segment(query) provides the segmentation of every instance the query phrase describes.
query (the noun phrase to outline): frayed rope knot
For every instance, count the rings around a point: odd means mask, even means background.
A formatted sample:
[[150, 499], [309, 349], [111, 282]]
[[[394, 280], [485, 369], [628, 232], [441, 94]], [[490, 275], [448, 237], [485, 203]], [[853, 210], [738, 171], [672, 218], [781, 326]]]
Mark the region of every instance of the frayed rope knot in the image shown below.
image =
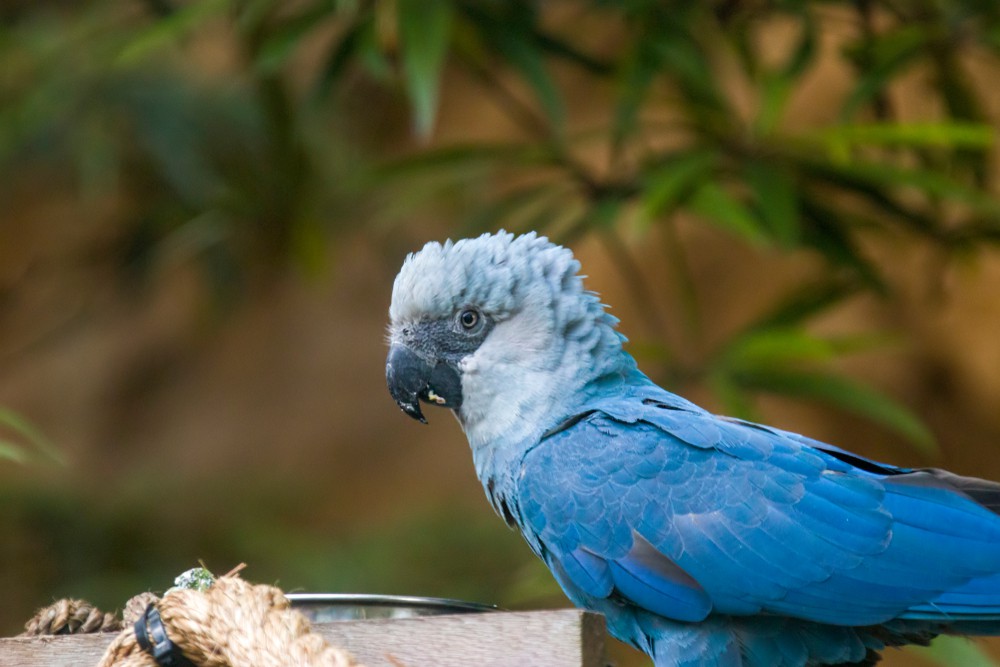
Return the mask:
[[[344, 650], [330, 646], [320, 635], [312, 632], [308, 619], [293, 610], [281, 590], [271, 586], [250, 584], [234, 574], [219, 577], [207, 590], [171, 589], [158, 602], [152, 594], [143, 594], [130, 600], [125, 609], [125, 627], [108, 647], [97, 667], [164, 667], [184, 664], [169, 656], [180, 656], [197, 667], [241, 667], [245, 665], [311, 667], [363, 667]], [[82, 601], [64, 600], [42, 610], [26, 626], [25, 635], [58, 634], [120, 629], [122, 624], [110, 614], [104, 614]], [[157, 643], [173, 648], [160, 654], [160, 662], [153, 656]], [[139, 634], [146, 633], [146, 642], [137, 637], [136, 626], [144, 623]], [[150, 608], [160, 620], [150, 623]]]
[[90, 633], [121, 630], [122, 625], [114, 614], [102, 612], [87, 601], [72, 599], [62, 599], [38, 611], [33, 618], [25, 624], [25, 629], [21, 636], [63, 635], [67, 634]]
[[[294, 665], [298, 667], [359, 667], [350, 654], [327, 644], [320, 636], [312, 632], [308, 621], [299, 613], [291, 609], [288, 601], [280, 590], [270, 586], [249, 584], [237, 576], [221, 576], [208, 590], [174, 589], [167, 593], [156, 605], [165, 633], [186, 659], [199, 667], [233, 667], [245, 665]], [[127, 627], [107, 649], [98, 667], [157, 667], [157, 661], [138, 644], [134, 627]]]

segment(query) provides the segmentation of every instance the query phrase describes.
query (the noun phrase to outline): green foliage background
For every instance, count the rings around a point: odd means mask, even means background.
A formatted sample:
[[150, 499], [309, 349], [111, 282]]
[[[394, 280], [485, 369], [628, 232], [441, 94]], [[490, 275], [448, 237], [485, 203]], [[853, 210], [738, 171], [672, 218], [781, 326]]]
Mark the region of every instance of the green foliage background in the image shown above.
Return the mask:
[[[1000, 6], [980, 0], [501, 2], [497, 0], [208, 0], [8, 4], [0, 12], [0, 200], [43, 199], [47, 190], [71, 193], [83, 224], [105, 224], [111, 229], [94, 252], [120, 290], [141, 297], [165, 262], [196, 265], [214, 326], [288, 271], [326, 282], [339, 247], [360, 236], [394, 259], [426, 237], [535, 229], [569, 245], [588, 243], [602, 251], [634, 302], [633, 349], [646, 367], [671, 388], [704, 390], [721, 412], [762, 419], [761, 398], [777, 395], [861, 416], [934, 458], [937, 446], [926, 424], [901, 402], [853, 374], [845, 356], [899, 354], [909, 332], [874, 327], [832, 332], [816, 323], [865, 298], [892, 310], [902, 291], [894, 261], [914, 249], [934, 258], [937, 273], [990, 256], [1000, 238], [995, 138], [999, 107], [988, 81], [1000, 72]], [[124, 484], [134, 489], [79, 511], [82, 489], [5, 483], [0, 515], [11, 536], [4, 561], [19, 568], [40, 557], [56, 562], [44, 585], [107, 600], [153, 585], [148, 579], [186, 569], [191, 554], [245, 554], [293, 585], [497, 598], [511, 605], [559, 598], [511, 535], [490, 530], [482, 513], [436, 509], [334, 539], [303, 516], [311, 497], [263, 478], [227, 482], [227, 502], [251, 510], [238, 519], [228, 512], [225, 532], [202, 514], [216, 496], [189, 494], [165, 526], [149, 527], [150, 487], [166, 482], [136, 477]], [[725, 238], [764, 266], [807, 266], [783, 293], [734, 327], [722, 327], [693, 268], [705, 236]], [[46, 426], [7, 409], [0, 413], [0, 456], [12, 465], [51, 466], [60, 446], [45, 439]], [[458, 552], [480, 554], [460, 568], [435, 568]], [[418, 568], [389, 556], [399, 548], [420, 555]], [[16, 238], [17, 220], [0, 222], [0, 237]]]

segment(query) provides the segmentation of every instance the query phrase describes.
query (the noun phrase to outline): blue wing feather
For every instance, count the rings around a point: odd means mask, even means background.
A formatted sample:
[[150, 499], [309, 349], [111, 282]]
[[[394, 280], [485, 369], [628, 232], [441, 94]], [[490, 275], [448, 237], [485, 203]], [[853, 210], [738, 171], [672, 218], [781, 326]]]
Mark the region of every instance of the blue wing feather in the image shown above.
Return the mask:
[[[563, 586], [573, 599], [618, 598], [672, 620], [700, 620], [710, 613], [751, 614], [763, 612], [840, 625], [872, 625], [900, 617], [930, 621], [961, 616], [963, 620], [1000, 618], [1000, 518], [938, 473], [886, 466], [794, 434], [715, 416], [687, 404], [676, 404], [664, 391], [665, 398], [611, 398], [590, 406], [588, 415], [552, 435], [526, 455], [517, 492], [529, 538], [545, 546], [545, 558], [564, 574]], [[967, 484], [970, 493], [996, 493], [995, 489]]]
[[634, 533], [632, 547], [626, 555], [609, 563], [615, 589], [619, 594], [645, 609], [683, 621], [702, 621], [712, 609], [712, 601], [699, 583], [669, 559], [665, 557], [639, 535]]

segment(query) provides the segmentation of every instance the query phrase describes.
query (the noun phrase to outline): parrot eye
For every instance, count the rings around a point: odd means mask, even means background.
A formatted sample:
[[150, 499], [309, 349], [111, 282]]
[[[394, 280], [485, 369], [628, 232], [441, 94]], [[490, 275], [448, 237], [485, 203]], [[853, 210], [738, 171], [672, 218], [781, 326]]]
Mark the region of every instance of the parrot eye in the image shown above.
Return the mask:
[[458, 322], [463, 329], [467, 331], [472, 331], [477, 328], [481, 320], [480, 314], [475, 309], [466, 309], [461, 311], [458, 317]]

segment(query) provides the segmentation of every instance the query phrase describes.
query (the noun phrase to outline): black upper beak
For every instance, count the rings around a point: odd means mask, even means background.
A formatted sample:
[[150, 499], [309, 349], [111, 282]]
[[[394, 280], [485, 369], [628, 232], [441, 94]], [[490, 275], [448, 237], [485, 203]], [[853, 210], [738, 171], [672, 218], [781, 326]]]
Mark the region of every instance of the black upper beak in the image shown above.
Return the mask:
[[459, 408], [462, 402], [461, 383], [457, 370], [450, 363], [440, 361], [433, 365], [406, 345], [394, 344], [390, 348], [386, 366], [386, 374], [389, 391], [396, 403], [406, 414], [422, 423], [426, 423], [420, 407], [420, 400], [445, 407]]

